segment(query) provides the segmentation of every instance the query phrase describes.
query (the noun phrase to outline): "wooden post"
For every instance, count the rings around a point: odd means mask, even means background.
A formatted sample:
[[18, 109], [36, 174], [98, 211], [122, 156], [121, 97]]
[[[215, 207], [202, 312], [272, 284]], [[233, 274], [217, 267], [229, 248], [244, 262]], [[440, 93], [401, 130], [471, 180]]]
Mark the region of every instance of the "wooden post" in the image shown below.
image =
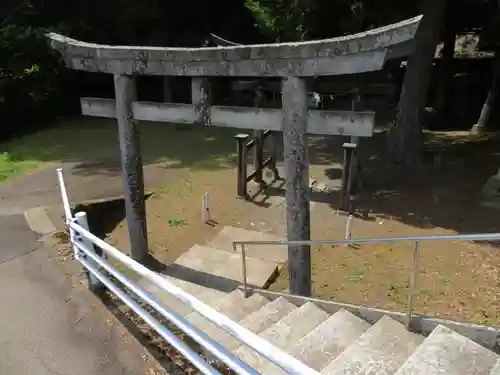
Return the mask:
[[[282, 85], [283, 139], [284, 139], [286, 204], [287, 226], [287, 238], [292, 241], [303, 240], [310, 240], [310, 202], [309, 169], [307, 136], [308, 102], [306, 83], [303, 79], [295, 77], [283, 79]], [[309, 245], [288, 245], [290, 291], [293, 295], [311, 296], [311, 258]]]
[[264, 147], [264, 139], [263, 135], [264, 131], [260, 130], [254, 131], [255, 135], [254, 156], [254, 167], [256, 172], [254, 179], [255, 182], [261, 184], [263, 183], [263, 169], [264, 155], [263, 151]]
[[[263, 184], [263, 167], [264, 157], [263, 153], [264, 149], [264, 131], [260, 130], [256, 130], [254, 133], [255, 139], [254, 154], [254, 158], [253, 162], [256, 173], [255, 174], [254, 181], [259, 184]], [[264, 94], [262, 89], [259, 83], [254, 91], [255, 95], [254, 101], [254, 105], [258, 108], [263, 106], [264, 100]]]
[[246, 143], [248, 138], [248, 134], [236, 134], [235, 138], [237, 142], [237, 198], [247, 199], [247, 189], [246, 191], [247, 183], [247, 147]]
[[123, 75], [115, 75], [116, 115], [118, 123], [122, 171], [124, 180], [125, 190], [124, 195], [127, 221], [130, 241], [130, 249], [131, 257], [140, 262], [145, 262], [148, 257], [148, 246], [143, 174], [139, 135], [137, 131], [135, 122], [132, 111], [132, 102], [136, 100], [136, 95], [134, 79], [132, 77]]
[[279, 155], [278, 148], [279, 139], [280, 135], [279, 132], [272, 131], [269, 137], [270, 137], [271, 149], [271, 153], [272, 161], [269, 167], [271, 170], [273, 174], [273, 180], [276, 181], [281, 179], [277, 166], [277, 160]]

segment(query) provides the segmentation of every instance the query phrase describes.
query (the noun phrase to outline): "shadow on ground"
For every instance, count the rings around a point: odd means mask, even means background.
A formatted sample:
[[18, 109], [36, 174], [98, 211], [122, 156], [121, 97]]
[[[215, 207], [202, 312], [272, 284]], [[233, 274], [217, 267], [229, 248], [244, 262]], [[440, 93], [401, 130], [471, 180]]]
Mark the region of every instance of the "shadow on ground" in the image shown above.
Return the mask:
[[[361, 139], [359, 152], [363, 169], [363, 189], [356, 204], [356, 216], [364, 220], [374, 221], [375, 217], [398, 221], [417, 228], [441, 228], [459, 233], [491, 233], [500, 232], [500, 223], [497, 219], [498, 211], [479, 205], [480, 191], [490, 176], [496, 173], [500, 165], [500, 142], [497, 136], [472, 137], [460, 134], [427, 133], [424, 162], [420, 168], [410, 169], [406, 167], [384, 163], [383, 154], [385, 138], [383, 134], [377, 134], [371, 139]], [[311, 137], [312, 143], [310, 150], [311, 164], [327, 166], [324, 170], [324, 180], [338, 180], [340, 171], [337, 167], [328, 169], [328, 165], [342, 162], [342, 143], [346, 141], [340, 137]], [[268, 208], [269, 197], [284, 197], [285, 193], [283, 185], [274, 185], [263, 189], [252, 197], [254, 204]], [[340, 193], [312, 192], [310, 197], [313, 202], [326, 203], [335, 211], [340, 209]], [[489, 242], [493, 245], [500, 245], [496, 242]]]
[[[488, 178], [497, 171], [499, 165], [500, 145], [497, 137], [474, 137], [449, 133], [426, 133], [426, 158], [423, 168], [416, 170], [385, 164], [383, 158], [385, 135], [378, 133], [373, 138], [361, 140], [359, 151], [362, 163], [365, 187], [357, 207], [368, 220], [374, 215], [390, 218], [418, 228], [438, 227], [464, 233], [500, 231], [495, 211], [479, 206], [477, 202], [480, 190]], [[5, 150], [13, 160], [35, 159], [42, 161], [64, 161], [76, 163], [72, 173], [83, 175], [107, 175], [120, 176], [118, 136], [115, 121], [98, 119], [78, 119], [4, 145]], [[161, 164], [166, 169], [188, 168], [192, 171], [234, 168], [236, 144], [233, 138], [238, 130], [203, 126], [156, 123], [140, 123], [144, 164]], [[325, 179], [336, 179], [340, 176], [338, 166], [342, 161], [342, 143], [349, 141], [347, 137], [326, 137], [310, 136], [309, 141], [309, 155], [311, 164], [325, 167]], [[330, 204], [333, 209], [339, 209], [339, 197], [319, 193], [313, 196], [313, 200]], [[267, 191], [268, 195], [284, 195], [283, 188]], [[277, 151], [282, 155], [282, 148]]]
[[[120, 163], [119, 142], [116, 121], [104, 119], [87, 119], [79, 118], [71, 121], [65, 121], [50, 129], [12, 140], [2, 145], [3, 151], [7, 153], [11, 162], [30, 160], [41, 162], [63, 162], [75, 164], [75, 174], [91, 175], [96, 174], [107, 174], [116, 175], [120, 174]], [[144, 164], [164, 163], [170, 168], [217, 169], [226, 167], [234, 164], [236, 151], [236, 143], [233, 138], [237, 131], [232, 129], [187, 125], [143, 122], [138, 125], [141, 139], [141, 146]]]
[[[50, 129], [38, 132], [3, 144], [2, 148], [12, 163], [26, 161], [71, 163], [74, 174], [87, 176], [99, 174], [120, 175], [120, 158], [118, 132], [115, 121], [107, 119], [89, 119], [80, 118], [70, 121], [65, 121]], [[234, 136], [243, 131], [236, 129], [180, 124], [141, 122], [138, 127], [140, 133], [143, 165], [160, 164], [168, 168], [184, 168], [210, 170], [232, 167], [236, 166], [236, 143]], [[336, 162], [342, 158], [341, 144], [349, 138], [343, 137], [312, 137], [310, 143], [311, 164], [325, 164]], [[282, 152], [282, 142], [278, 143], [280, 155]]]
[[[113, 198], [115, 199], [103, 200], [80, 204], [76, 204], [73, 211], [76, 212], [86, 212], [90, 230], [90, 231], [99, 238], [103, 239], [110, 233], [126, 218], [125, 207], [125, 202], [123, 198]], [[146, 193], [145, 197], [146, 201], [151, 195]]]

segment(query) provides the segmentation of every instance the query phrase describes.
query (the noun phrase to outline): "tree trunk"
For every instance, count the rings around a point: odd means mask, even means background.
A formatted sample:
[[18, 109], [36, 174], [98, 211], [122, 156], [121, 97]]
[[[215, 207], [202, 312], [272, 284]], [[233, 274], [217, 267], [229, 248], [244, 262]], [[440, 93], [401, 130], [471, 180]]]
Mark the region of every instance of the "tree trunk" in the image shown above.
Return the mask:
[[[500, 49], [496, 47], [495, 56], [493, 62], [493, 74], [494, 76], [492, 84], [486, 98], [481, 111], [477, 124], [474, 125], [471, 130], [472, 133], [479, 133], [483, 132], [487, 130], [488, 123], [490, 119], [493, 105], [498, 94], [498, 87], [500, 79]], [[496, 0], [496, 12], [500, 12], [500, 0]]]
[[[456, 28], [451, 19], [451, 10], [447, 17], [443, 40], [443, 47], [441, 57], [439, 63], [439, 78], [438, 87], [436, 91], [434, 108], [437, 115], [436, 122], [441, 124], [446, 123], [448, 119], [447, 112], [449, 107], [448, 102], [448, 97], [450, 90], [450, 85], [453, 74], [453, 66], [456, 38]], [[449, 2], [448, 8], [452, 5]]]
[[492, 112], [492, 108], [498, 94], [498, 87], [500, 79], [500, 71], [499, 67], [500, 63], [500, 51], [495, 51], [495, 57], [493, 63], [493, 71], [494, 77], [493, 81], [482, 108], [477, 124], [474, 125], [471, 130], [472, 133], [480, 133], [484, 132], [488, 129], [488, 125]]
[[425, 0], [423, 11], [424, 16], [417, 32], [414, 53], [410, 56], [403, 84], [395, 126], [390, 130], [388, 144], [390, 157], [396, 162], [408, 165], [420, 165], [422, 142], [422, 122], [424, 115], [429, 84], [435, 50], [438, 43], [446, 6], [446, 0]]

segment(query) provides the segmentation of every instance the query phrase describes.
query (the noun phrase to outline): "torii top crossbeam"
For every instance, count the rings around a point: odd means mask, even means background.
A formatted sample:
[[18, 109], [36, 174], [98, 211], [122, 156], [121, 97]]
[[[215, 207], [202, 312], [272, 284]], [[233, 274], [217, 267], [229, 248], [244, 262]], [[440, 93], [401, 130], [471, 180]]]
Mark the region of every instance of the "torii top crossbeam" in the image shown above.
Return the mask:
[[422, 16], [418, 16], [401, 22], [357, 34], [334, 38], [303, 42], [194, 48], [183, 48], [136, 46], [116, 46], [102, 45], [84, 42], [53, 33], [48, 34], [53, 48], [60, 51], [68, 67], [72, 69], [117, 74], [126, 74], [192, 76], [258, 76], [297, 77], [351, 74], [380, 70], [387, 59], [407, 55]]

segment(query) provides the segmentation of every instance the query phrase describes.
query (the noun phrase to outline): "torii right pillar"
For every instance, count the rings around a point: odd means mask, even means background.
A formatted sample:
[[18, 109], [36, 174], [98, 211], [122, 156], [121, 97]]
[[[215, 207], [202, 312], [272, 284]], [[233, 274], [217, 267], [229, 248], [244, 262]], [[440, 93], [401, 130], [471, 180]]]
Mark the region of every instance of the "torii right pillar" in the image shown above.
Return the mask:
[[[284, 147], [284, 155], [286, 198], [287, 235], [288, 241], [310, 241], [310, 202], [309, 169], [307, 134], [308, 109], [306, 84], [303, 79], [295, 77], [283, 78], [282, 85], [282, 124]], [[311, 260], [310, 245], [288, 245], [290, 292], [303, 296], [311, 296], [312, 292], [311, 287]]]

